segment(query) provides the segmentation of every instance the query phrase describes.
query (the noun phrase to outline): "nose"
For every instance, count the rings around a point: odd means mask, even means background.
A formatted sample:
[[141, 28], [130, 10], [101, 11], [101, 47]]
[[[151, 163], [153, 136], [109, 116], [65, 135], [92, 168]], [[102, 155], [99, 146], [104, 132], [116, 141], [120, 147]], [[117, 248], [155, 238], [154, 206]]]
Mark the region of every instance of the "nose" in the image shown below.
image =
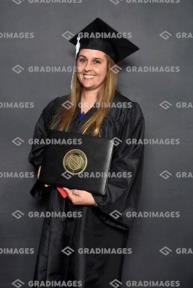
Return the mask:
[[92, 69], [92, 65], [90, 61], [87, 61], [84, 68], [85, 71], [88, 71]]

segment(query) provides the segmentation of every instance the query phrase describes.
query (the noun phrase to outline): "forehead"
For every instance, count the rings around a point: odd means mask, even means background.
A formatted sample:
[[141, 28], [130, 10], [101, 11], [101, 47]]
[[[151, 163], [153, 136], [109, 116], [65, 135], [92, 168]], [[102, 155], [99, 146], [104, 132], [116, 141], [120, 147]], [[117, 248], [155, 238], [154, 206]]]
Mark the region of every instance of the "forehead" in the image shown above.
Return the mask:
[[84, 56], [88, 58], [106, 58], [106, 54], [103, 52], [98, 50], [90, 49], [81, 49], [79, 54], [80, 56]]

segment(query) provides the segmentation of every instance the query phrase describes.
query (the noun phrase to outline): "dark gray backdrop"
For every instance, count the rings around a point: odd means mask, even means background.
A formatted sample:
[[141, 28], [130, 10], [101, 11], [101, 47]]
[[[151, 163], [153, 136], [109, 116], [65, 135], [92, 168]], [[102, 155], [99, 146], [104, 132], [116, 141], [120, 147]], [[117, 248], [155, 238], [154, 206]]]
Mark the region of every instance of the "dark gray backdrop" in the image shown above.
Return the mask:
[[[73, 66], [74, 54], [72, 45], [62, 35], [66, 30], [75, 33], [96, 17], [101, 17], [116, 29], [122, 32], [132, 32], [132, 40], [140, 47], [140, 51], [131, 56], [127, 62], [121, 63], [122, 70], [119, 75], [119, 90], [126, 96], [140, 103], [144, 113], [146, 122], [146, 138], [153, 139], [175, 138], [179, 144], [157, 144], [153, 145], [147, 144], [145, 148], [145, 161], [143, 187], [140, 204], [140, 211], [170, 211], [174, 211], [174, 217], [156, 218], [138, 218], [130, 232], [129, 247], [133, 248], [133, 254], [125, 258], [122, 287], [127, 280], [159, 280], [181, 281], [163, 286], [155, 286], [148, 284], [143, 286], [131, 285], [127, 287], [182, 287], [189, 288], [193, 287], [193, 275], [192, 271], [193, 259], [192, 251], [193, 245], [193, 209], [192, 178], [190, 173], [182, 178], [176, 172], [193, 172], [192, 134], [193, 122], [191, 103], [192, 103], [192, 62], [193, 40], [191, 36], [186, 34], [181, 39], [181, 32], [193, 32], [193, 1], [182, 1], [178, 4], [130, 4], [126, 1], [85, 1], [75, 4], [37, 4], [24, 1], [0, 0], [0, 63], [1, 83], [0, 88], [1, 106], [0, 113], [1, 139], [0, 143], [1, 159], [0, 170], [1, 200], [0, 219], [1, 223], [0, 250], [1, 271], [0, 276], [0, 287], [13, 287], [11, 283], [20, 278], [20, 287], [27, 287], [27, 283], [32, 277], [41, 229], [43, 219], [35, 219], [28, 216], [29, 211], [40, 211], [44, 209], [44, 203], [38, 203], [28, 194], [34, 180], [31, 175], [32, 169], [27, 160], [30, 147], [27, 140], [32, 137], [34, 126], [42, 110], [51, 99], [65, 94], [69, 91], [71, 76], [71, 72], [29, 72], [29, 66], [63, 65], [68, 66]], [[33, 248], [35, 253], [22, 255], [11, 255], [3, 254], [2, 248]], [[35, 37], [31, 39], [8, 39], [3, 32], [33, 32]], [[4, 102], [28, 102], [28, 108], [2, 108]], [[143, 68], [146, 64], [149, 68], [148, 72], [126, 72], [127, 65], [132, 65]], [[24, 172], [26, 176], [14, 177], [5, 176], [5, 172]], [[165, 30], [172, 34], [168, 40], [164, 40], [160, 35]], [[165, 72], [150, 72], [151, 67], [165, 68]], [[171, 173], [166, 181], [160, 174], [165, 170]], [[16, 73], [11, 69], [17, 65], [21, 65], [21, 73]], [[20, 211], [17, 220], [12, 214], [16, 209]], [[160, 105], [164, 100], [169, 102], [163, 109]], [[164, 254], [158, 250], [166, 246]], [[175, 71], [166, 72], [166, 66]], [[11, 141], [17, 137], [17, 145]], [[186, 248], [185, 253], [181, 254], [182, 248]], [[186, 105], [180, 109], [183, 101]]]

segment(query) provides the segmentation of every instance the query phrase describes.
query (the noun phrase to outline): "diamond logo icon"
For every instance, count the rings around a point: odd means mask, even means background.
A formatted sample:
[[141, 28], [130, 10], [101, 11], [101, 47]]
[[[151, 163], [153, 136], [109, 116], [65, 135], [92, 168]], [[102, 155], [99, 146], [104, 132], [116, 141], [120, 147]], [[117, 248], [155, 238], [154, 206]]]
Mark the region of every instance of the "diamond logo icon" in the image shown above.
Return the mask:
[[66, 171], [62, 173], [61, 176], [68, 180], [69, 179], [73, 176], [68, 172]]
[[163, 254], [165, 256], [170, 255], [168, 254], [172, 253], [172, 250], [166, 246], [165, 246], [159, 250], [161, 254]]
[[12, 0], [12, 2], [18, 5], [22, 4], [23, 1], [24, 3], [24, 0]]
[[164, 110], [168, 110], [172, 105], [171, 103], [165, 100], [159, 104]]
[[121, 212], [117, 210], [114, 210], [110, 213], [108, 214], [113, 217], [114, 219], [118, 219], [121, 215], [122, 217], [122, 213]]
[[116, 65], [114, 65], [109, 69], [116, 74], [120, 72], [122, 69], [121, 67], [115, 64]]
[[24, 141], [22, 138], [18, 137], [17, 137], [13, 139], [12, 142], [13, 143], [17, 146], [23, 145], [21, 144], [25, 142]]
[[161, 172], [160, 175], [164, 180], [170, 179], [169, 178], [173, 175], [167, 170], [165, 170]]
[[118, 288], [118, 287], [122, 286], [122, 282], [117, 279], [115, 279], [109, 283], [113, 288]]
[[72, 102], [69, 100], [64, 101], [61, 105], [65, 108], [68, 109], [69, 109], [73, 106]]
[[172, 38], [172, 34], [169, 32], [165, 30], [165, 32], [164, 30], [161, 34], [160, 32], [160, 37], [164, 39], [164, 40], [168, 40], [171, 36]]
[[25, 283], [19, 279], [17, 279], [11, 283], [14, 287], [18, 288], [22, 287]]
[[21, 219], [24, 215], [24, 213], [22, 211], [18, 210], [15, 211], [11, 214], [14, 218], [19, 219]]
[[68, 246], [66, 247], [62, 250], [60, 251], [63, 253], [68, 256], [72, 254], [75, 250]]
[[66, 40], [70, 40], [74, 35], [73, 33], [69, 31], [65, 31], [62, 35], [62, 37], [66, 39]]
[[120, 0], [110, 0], [110, 2], [111, 2], [115, 5], [119, 4], [120, 2]]
[[122, 140], [120, 138], [116, 137], [114, 137], [113, 140], [115, 146], [118, 146], [121, 142], [122, 144]]
[[24, 67], [20, 66], [21, 65], [17, 65], [13, 67], [12, 70], [13, 71], [18, 74], [22, 73], [24, 71]]

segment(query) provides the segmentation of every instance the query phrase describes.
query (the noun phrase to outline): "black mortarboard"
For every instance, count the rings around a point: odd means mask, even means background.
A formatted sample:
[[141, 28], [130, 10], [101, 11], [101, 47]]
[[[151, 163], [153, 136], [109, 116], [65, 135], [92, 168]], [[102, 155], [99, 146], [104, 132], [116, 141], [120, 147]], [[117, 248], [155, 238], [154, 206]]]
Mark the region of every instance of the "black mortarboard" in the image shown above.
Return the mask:
[[82, 48], [98, 50], [102, 51], [108, 55], [117, 63], [124, 59], [124, 58], [140, 49], [126, 38], [119, 32], [115, 30], [102, 20], [99, 18], [97, 18], [89, 24], [83, 29], [69, 40], [72, 44], [76, 45], [76, 55]]

